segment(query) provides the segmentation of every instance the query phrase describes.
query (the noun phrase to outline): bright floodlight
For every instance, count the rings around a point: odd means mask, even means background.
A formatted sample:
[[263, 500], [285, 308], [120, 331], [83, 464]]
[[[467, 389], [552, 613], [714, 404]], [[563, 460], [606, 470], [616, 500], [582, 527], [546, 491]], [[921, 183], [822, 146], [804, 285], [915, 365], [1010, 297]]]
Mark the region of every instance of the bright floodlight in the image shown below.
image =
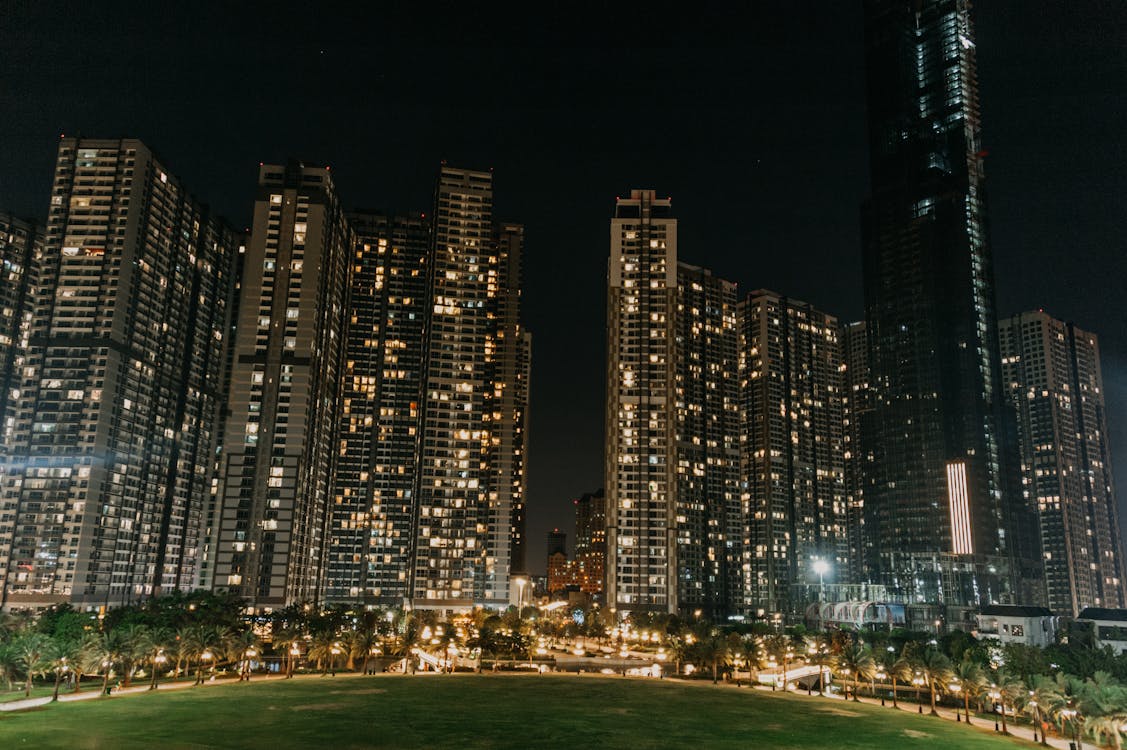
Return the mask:
[[829, 563], [824, 560], [816, 560], [812, 565], [814, 572], [821, 576], [825, 575], [829, 571], [830, 567]]

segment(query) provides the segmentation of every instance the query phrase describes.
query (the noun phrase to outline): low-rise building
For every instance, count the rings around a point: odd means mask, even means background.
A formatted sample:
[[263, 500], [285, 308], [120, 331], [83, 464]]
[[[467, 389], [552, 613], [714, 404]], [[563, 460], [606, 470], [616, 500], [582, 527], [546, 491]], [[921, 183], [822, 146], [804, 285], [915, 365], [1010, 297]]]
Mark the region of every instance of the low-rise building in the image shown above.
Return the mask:
[[1054, 642], [1059, 623], [1059, 617], [1055, 616], [1048, 608], [1036, 606], [1004, 605], [989, 605], [981, 608], [976, 617], [977, 622], [976, 637], [998, 640], [1003, 644], [1015, 643], [1046, 648]]
[[1089, 607], [1082, 610], [1072, 627], [1073, 638], [1096, 648], [1111, 646], [1116, 652], [1121, 654], [1127, 651], [1127, 609], [1118, 609]]

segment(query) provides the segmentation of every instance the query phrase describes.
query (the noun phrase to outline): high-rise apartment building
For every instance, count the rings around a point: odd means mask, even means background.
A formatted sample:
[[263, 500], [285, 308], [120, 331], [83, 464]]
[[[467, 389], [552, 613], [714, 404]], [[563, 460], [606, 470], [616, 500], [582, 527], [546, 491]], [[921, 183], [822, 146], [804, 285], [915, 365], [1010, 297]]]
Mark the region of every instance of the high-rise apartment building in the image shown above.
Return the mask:
[[760, 289], [751, 293], [740, 307], [740, 373], [744, 420], [743, 473], [746, 482], [744, 539], [744, 609], [755, 616], [794, 613], [820, 596], [823, 584], [850, 581], [848, 514], [844, 473], [843, 358], [837, 320], [805, 303]]
[[347, 319], [350, 262], [356, 250], [353, 236], [339, 202], [328, 168], [292, 162], [287, 165], [261, 165], [250, 239], [246, 250], [220, 475], [221, 503], [209, 543], [214, 567], [213, 587], [243, 596], [251, 608], [262, 609], [322, 598], [327, 554], [326, 541], [333, 477], [339, 449], [335, 442]]
[[607, 547], [606, 542], [606, 517], [605, 494], [601, 489], [593, 493], [587, 493], [574, 500], [576, 529], [575, 560], [577, 581], [582, 592], [601, 597], [604, 591]]
[[871, 194], [863, 209], [864, 282], [872, 399], [864, 440], [873, 460], [866, 465], [865, 526], [874, 577], [898, 596], [956, 606], [1007, 601], [1011, 596], [1016, 572], [1011, 558], [1018, 529], [1010, 528], [1011, 504], [1020, 502], [1020, 493], [1011, 488], [997, 337], [992, 260], [988, 242], [974, 37], [969, 0], [866, 0], [865, 18]]
[[740, 413], [738, 364], [737, 285], [716, 277], [707, 270], [679, 263], [677, 270], [677, 292], [674, 316], [674, 466], [676, 481], [673, 508], [676, 544], [675, 559], [678, 609], [717, 621], [733, 613], [742, 592], [740, 453]]
[[337, 465], [331, 498], [326, 590], [326, 600], [397, 606], [410, 599], [409, 576], [415, 541], [424, 351], [430, 303], [428, 288], [431, 244], [430, 221], [422, 214], [397, 215], [359, 210], [348, 215], [357, 239], [350, 262], [352, 266], [349, 320], [336, 441]]
[[867, 419], [870, 410], [869, 369], [866, 324], [862, 321], [845, 324], [840, 329], [844, 369], [843, 392], [843, 450], [848, 534], [849, 540], [849, 583], [858, 584], [868, 581], [869, 577], [865, 568], [867, 557], [864, 544], [864, 487], [865, 465], [870, 459], [871, 452], [864, 444], [862, 423]]
[[523, 551], [523, 507], [528, 408], [530, 337], [519, 324], [520, 260], [524, 230], [518, 225], [493, 223], [493, 174], [443, 166], [437, 180], [433, 221], [433, 246], [429, 293], [430, 316], [427, 336], [418, 498], [417, 534], [410, 586], [415, 607], [455, 609], [481, 604], [504, 605], [510, 601], [509, 578]]
[[12, 431], [0, 473], [0, 580], [5, 608], [37, 607], [64, 602], [87, 606], [113, 606], [171, 590], [193, 588], [200, 578], [201, 517], [209, 498], [227, 338], [237, 236], [195, 199], [141, 141], [64, 138], [60, 141], [27, 343], [20, 353], [10, 392]]
[[19, 368], [23, 366], [25, 352], [28, 346], [32, 320], [32, 303], [37, 275], [36, 271], [43, 251], [43, 228], [34, 222], [22, 220], [0, 211], [0, 458], [14, 433], [15, 419], [9, 416], [9, 401], [14, 390], [18, 391]]
[[1023, 488], [1028, 501], [1037, 508], [1048, 606], [1057, 613], [1075, 617], [1086, 607], [1122, 608], [1127, 606], [1117, 508], [1112, 477], [1098, 339], [1095, 335], [1039, 311], [1016, 315], [999, 322], [1003, 375], [1010, 403], [1017, 413]]
[[675, 383], [675, 320], [677, 289], [677, 220], [672, 216], [670, 199], [658, 199], [652, 190], [633, 190], [628, 199], [618, 199], [611, 223], [608, 275], [608, 355], [605, 456], [607, 531], [607, 606], [620, 611], [678, 611], [676, 571], [675, 502], [676, 483], [674, 387]]
[[[488, 454], [491, 471], [489, 502], [495, 509], [490, 546], [495, 550], [499, 565], [506, 566], [511, 573], [527, 573], [525, 535], [525, 507], [532, 337], [520, 323], [524, 226], [503, 221], [494, 226], [493, 239], [497, 265], [495, 308], [495, 332], [485, 343], [489, 359], [492, 393], [487, 392], [485, 407], [488, 419], [495, 425]], [[508, 560], [502, 562], [507, 552]]]
[[717, 278], [705, 270], [677, 262], [677, 221], [671, 214], [671, 200], [657, 198], [652, 190], [632, 190], [630, 198], [618, 199], [611, 223], [611, 248], [608, 271], [608, 365], [606, 421], [606, 604], [616, 610], [697, 613], [717, 618], [731, 614], [739, 584], [739, 414], [736, 347], [738, 338], [735, 285]]

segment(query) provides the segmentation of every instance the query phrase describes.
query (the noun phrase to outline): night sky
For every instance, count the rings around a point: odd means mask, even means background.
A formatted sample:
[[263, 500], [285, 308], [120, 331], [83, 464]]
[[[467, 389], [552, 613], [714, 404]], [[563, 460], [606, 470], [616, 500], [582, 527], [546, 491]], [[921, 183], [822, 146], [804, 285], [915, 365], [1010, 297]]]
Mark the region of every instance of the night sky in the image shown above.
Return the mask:
[[[868, 188], [861, 2], [769, 3], [770, 9], [679, 13], [655, 3], [551, 4], [541, 17], [466, 15], [475, 4], [414, 4], [357, 15], [329, 5], [242, 4], [235, 12], [206, 4], [65, 4], [8, 0], [0, 17], [0, 209], [44, 219], [58, 135], [142, 138], [195, 193], [242, 227], [249, 223], [258, 164], [295, 157], [330, 165], [345, 206], [428, 211], [437, 164], [495, 169], [495, 217], [526, 224], [525, 323], [534, 334], [529, 489], [530, 567], [542, 573], [545, 532], [556, 525], [573, 537], [572, 497], [601, 486], [605, 352], [605, 271], [614, 198], [646, 187], [673, 198], [681, 258], [739, 283], [743, 291], [769, 287], [852, 321], [862, 316], [859, 208]], [[1039, 308], [1100, 334], [1116, 476], [1127, 489], [1127, 327], [1123, 311], [1127, 255], [1127, 6], [1117, 0], [1041, 1], [981, 2], [976, 10], [979, 77], [999, 315]]]

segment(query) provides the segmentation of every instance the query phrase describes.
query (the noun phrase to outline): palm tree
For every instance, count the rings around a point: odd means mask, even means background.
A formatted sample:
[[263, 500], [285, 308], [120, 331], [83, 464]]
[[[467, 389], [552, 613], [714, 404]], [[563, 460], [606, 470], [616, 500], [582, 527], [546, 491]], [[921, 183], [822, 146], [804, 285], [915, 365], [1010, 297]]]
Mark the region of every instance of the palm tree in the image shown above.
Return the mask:
[[918, 668], [929, 689], [930, 695], [930, 715], [938, 715], [936, 708], [937, 693], [941, 686], [949, 681], [951, 673], [950, 661], [941, 651], [930, 649], [923, 653], [918, 664]]
[[782, 682], [783, 690], [786, 691], [787, 681], [787, 673], [790, 658], [793, 656], [793, 644], [791, 640], [787, 635], [779, 633], [770, 636], [765, 640], [764, 645], [767, 654], [782, 665]]
[[847, 676], [853, 676], [853, 701], [859, 701], [857, 695], [859, 682], [863, 679], [867, 680], [872, 679], [875, 673], [875, 663], [870, 649], [858, 640], [844, 646], [834, 659], [834, 666], [836, 670]]
[[952, 669], [952, 676], [959, 684], [964, 699], [964, 713], [967, 724], [971, 723], [969, 708], [971, 700], [982, 694], [985, 684], [981, 667], [969, 658], [965, 658]]
[[1001, 712], [1002, 734], [1008, 734], [1007, 717], [1007, 705], [1016, 707], [1028, 692], [1024, 684], [1017, 678], [1005, 672], [998, 672], [995, 690], [1001, 706]]
[[147, 629], [142, 648], [149, 663], [151, 671], [150, 690], [157, 689], [158, 674], [163, 664], [167, 663], [169, 659], [166, 650], [173, 641], [172, 633], [166, 628], [159, 627]]
[[143, 625], [133, 624], [120, 628], [115, 631], [120, 634], [121, 642], [121, 656], [123, 675], [123, 687], [129, 687], [133, 673], [138, 663], [143, 661], [147, 655], [148, 633], [148, 628]]
[[897, 688], [899, 682], [910, 683], [913, 675], [913, 671], [911, 661], [903, 656], [897, 656], [894, 651], [890, 652], [885, 651], [889, 658], [886, 666], [886, 670], [892, 682], [892, 691], [893, 707], [898, 709], [898, 697]]
[[55, 677], [52, 698], [52, 702], [58, 701], [60, 685], [64, 675], [71, 670], [78, 644], [72, 641], [59, 638], [55, 638], [50, 641], [45, 657], [46, 661]]
[[329, 631], [322, 631], [314, 636], [309, 648], [308, 657], [316, 661], [318, 667], [322, 669], [321, 675], [326, 676], [331, 669], [335, 673], [335, 657], [343, 652], [335, 634]]
[[1123, 727], [1127, 725], [1127, 712], [1122, 712], [1107, 714], [1088, 719], [1085, 723], [1087, 733], [1098, 743], [1108, 742], [1114, 750], [1122, 750], [1122, 737]]
[[50, 640], [46, 635], [36, 632], [27, 632], [17, 638], [12, 645], [16, 659], [26, 675], [25, 696], [30, 696], [34, 675], [43, 671], [47, 654], [51, 644]]
[[249, 681], [251, 662], [261, 652], [261, 642], [256, 633], [249, 627], [230, 634], [225, 644], [229, 661], [240, 665], [238, 681]]
[[1059, 691], [1056, 681], [1042, 675], [1036, 675], [1031, 678], [1027, 695], [1024, 699], [1024, 703], [1040, 733], [1041, 744], [1048, 745], [1045, 735], [1045, 725], [1044, 718], [1053, 714], [1060, 705], [1065, 702]]
[[121, 635], [115, 630], [95, 634], [83, 644], [82, 655], [85, 667], [93, 673], [100, 671], [103, 675], [102, 690], [102, 695], [108, 695], [108, 683], [110, 674], [114, 667], [121, 659], [124, 648]]
[[713, 684], [718, 683], [718, 670], [721, 665], [727, 664], [729, 656], [729, 643], [717, 630], [713, 632], [697, 641], [694, 647], [694, 656], [702, 662], [711, 666]]
[[278, 632], [274, 639], [275, 649], [282, 649], [286, 665], [286, 679], [292, 679], [297, 660], [300, 655], [301, 647], [305, 642], [303, 632], [298, 628], [287, 628]]

